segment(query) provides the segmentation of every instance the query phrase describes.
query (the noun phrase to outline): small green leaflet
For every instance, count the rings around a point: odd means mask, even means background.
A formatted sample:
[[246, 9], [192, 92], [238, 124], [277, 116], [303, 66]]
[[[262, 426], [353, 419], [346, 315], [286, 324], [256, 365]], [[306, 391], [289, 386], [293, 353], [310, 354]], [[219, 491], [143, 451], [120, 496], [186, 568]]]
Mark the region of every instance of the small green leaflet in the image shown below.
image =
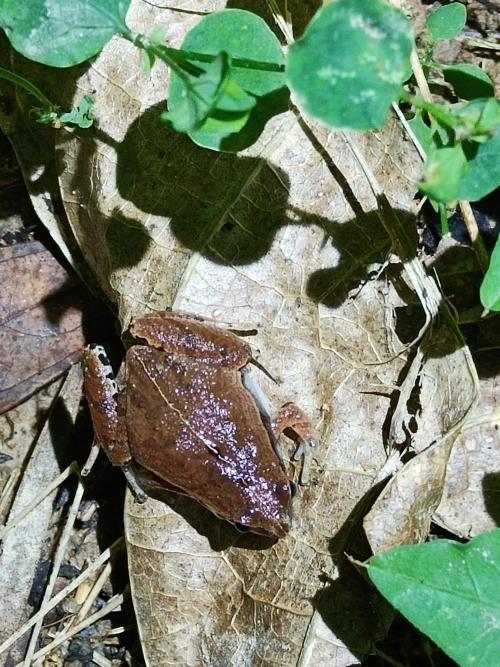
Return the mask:
[[452, 85], [454, 91], [458, 98], [468, 100], [479, 98], [494, 97], [494, 89], [493, 84], [489, 76], [478, 66], [468, 63], [461, 63], [456, 65], [448, 66], [443, 66], [443, 75], [445, 80]]
[[[216, 90], [216, 96], [211, 101], [205, 94], [206, 114], [196, 117], [203, 122], [192, 123], [193, 112], [191, 109], [191, 122], [184, 124], [185, 130], [193, 141], [198, 145], [215, 150], [235, 152], [252, 144], [258, 137], [268, 119], [287, 109], [289, 92], [286, 86], [284, 72], [284, 55], [276, 36], [259, 16], [247, 11], [236, 9], [229, 9], [207, 15], [187, 35], [182, 45], [184, 51], [216, 56], [224, 52], [229, 62], [228, 80], [221, 94]], [[176, 118], [177, 128], [182, 121], [182, 107], [192, 109], [193, 102], [187, 99], [193, 95], [189, 88], [192, 78], [188, 80], [173, 71], [168, 96], [168, 119]], [[207, 64], [193, 57], [188, 63], [208, 73]]]
[[391, 104], [399, 95], [402, 85], [408, 74], [408, 67], [413, 41], [410, 23], [402, 13], [380, 0], [338, 0], [319, 10], [304, 32], [303, 36], [290, 47], [287, 68], [287, 79], [299, 107], [309, 115], [329, 127], [342, 128], [365, 131], [381, 127], [385, 121]]
[[490, 263], [481, 285], [480, 290], [480, 297], [482, 305], [487, 309], [493, 311], [500, 311], [500, 237], [498, 237], [496, 244], [490, 259]]
[[419, 185], [419, 189], [436, 202], [450, 202], [457, 199], [460, 182], [467, 168], [467, 161], [461, 144], [457, 144], [449, 147], [432, 148], [428, 154], [425, 164], [424, 177], [424, 181]]
[[71, 124], [86, 130], [88, 128], [93, 124], [92, 109], [94, 102], [93, 98], [89, 95], [85, 95], [79, 105], [71, 110], [70, 112], [64, 113], [59, 116], [59, 120], [61, 124], [66, 125]]
[[221, 52], [212, 62], [205, 66], [205, 70], [197, 77], [184, 73], [185, 79], [178, 98], [171, 111], [165, 112], [161, 115], [162, 120], [171, 125], [174, 130], [185, 133], [193, 131], [199, 128], [211, 113], [225, 114], [228, 119], [233, 113], [233, 120], [239, 121], [240, 125], [237, 129], [241, 129], [248, 119], [250, 110], [255, 106], [256, 100], [239, 87], [232, 76], [229, 56], [225, 52]]
[[408, 124], [418, 140], [425, 153], [428, 154], [432, 146], [432, 140], [433, 130], [424, 122], [421, 110], [416, 110], [414, 117], [408, 120]]
[[14, 49], [29, 59], [54, 67], [68, 67], [83, 62], [98, 53], [115, 34], [126, 31], [125, 18], [131, 0], [32, 0], [20, 2], [16, 0], [3, 0], [0, 6], [0, 27], [4, 29]]
[[494, 137], [495, 133], [500, 130], [500, 101], [492, 98], [473, 100], [454, 109], [453, 113], [460, 123], [460, 127], [457, 128], [458, 138], [470, 138], [476, 141], [485, 141]]
[[434, 41], [441, 40], [448, 40], [453, 39], [460, 34], [465, 25], [467, 17], [466, 10], [463, 4], [457, 2], [453, 2], [439, 8], [430, 14], [426, 22], [426, 26], [430, 36]]
[[440, 540], [416, 546], [399, 547], [379, 556], [372, 558], [368, 566], [368, 575], [380, 592], [407, 618], [420, 630], [426, 634], [462, 667], [498, 667], [500, 660], [500, 529], [477, 536], [465, 545], [448, 540]]
[[453, 109], [455, 127], [452, 134], [444, 134], [438, 130], [434, 131], [431, 138], [433, 145], [429, 150], [424, 169], [424, 178], [419, 187], [423, 192], [436, 201], [445, 203], [458, 200], [477, 201], [496, 189], [500, 184], [500, 102], [492, 98], [485, 98], [471, 101]]

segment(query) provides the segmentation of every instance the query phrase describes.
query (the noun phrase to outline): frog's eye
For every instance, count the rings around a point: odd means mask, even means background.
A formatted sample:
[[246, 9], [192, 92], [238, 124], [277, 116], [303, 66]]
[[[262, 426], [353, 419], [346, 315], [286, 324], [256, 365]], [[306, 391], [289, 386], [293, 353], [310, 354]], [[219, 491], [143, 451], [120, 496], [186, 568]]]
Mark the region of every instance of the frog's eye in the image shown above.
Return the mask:
[[296, 484], [292, 481], [290, 479], [289, 483], [290, 489], [290, 494], [293, 499], [296, 496], [297, 492], [297, 488]]
[[234, 525], [238, 532], [242, 533], [246, 533], [250, 531], [250, 528], [247, 526], [237, 522]]

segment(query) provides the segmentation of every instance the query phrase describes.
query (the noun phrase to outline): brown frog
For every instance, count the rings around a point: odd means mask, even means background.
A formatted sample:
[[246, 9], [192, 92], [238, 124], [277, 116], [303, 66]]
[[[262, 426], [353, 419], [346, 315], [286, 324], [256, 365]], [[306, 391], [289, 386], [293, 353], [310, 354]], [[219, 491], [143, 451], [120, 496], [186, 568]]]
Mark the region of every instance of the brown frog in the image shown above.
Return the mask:
[[87, 347], [85, 358], [85, 390], [97, 439], [106, 452], [112, 464], [122, 468], [139, 501], [146, 498], [133, 473], [132, 462], [149, 471], [163, 487], [194, 498], [218, 516], [244, 529], [275, 538], [283, 537], [289, 531], [292, 488], [277, 449], [278, 438], [285, 429], [303, 451], [313, 443], [310, 422], [294, 403], [286, 403], [272, 417], [266, 398], [251, 378], [247, 366], [251, 359], [250, 347], [233, 333], [184, 314], [168, 311], [148, 315], [135, 320], [131, 328], [132, 336], [144, 342], [129, 348], [116, 383], [102, 346]]

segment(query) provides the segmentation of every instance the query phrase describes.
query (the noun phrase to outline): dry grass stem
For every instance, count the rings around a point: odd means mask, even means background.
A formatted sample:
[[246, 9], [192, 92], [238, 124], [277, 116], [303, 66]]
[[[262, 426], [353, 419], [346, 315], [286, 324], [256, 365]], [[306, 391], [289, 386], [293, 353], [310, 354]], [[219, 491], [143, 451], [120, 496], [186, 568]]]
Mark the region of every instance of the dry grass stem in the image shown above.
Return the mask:
[[117, 549], [123, 547], [124, 541], [123, 537], [120, 537], [77, 577], [55, 596], [48, 601], [47, 605], [43, 607], [35, 614], [18, 630], [9, 637], [0, 647], [0, 654], [4, 653], [7, 649], [11, 646], [26, 632], [66, 597], [79, 586], [81, 582], [87, 579], [105, 563], [106, 563]]
[[[78, 484], [66, 521], [54, 558], [52, 571], [40, 607], [43, 609], [50, 600], [65, 553], [67, 545], [70, 539], [84, 490], [81, 480], [79, 479]], [[35, 625], [26, 654], [24, 662], [24, 667], [29, 667], [37, 644], [39, 635], [42, 627], [43, 618], [40, 618]]]
[[53, 491], [65, 480], [73, 473], [80, 475], [79, 467], [76, 462], [73, 462], [37, 496], [34, 498], [28, 506], [5, 525], [0, 528], [0, 540], [2, 540], [7, 533], [14, 528], [25, 518]]
[[[33, 656], [33, 662], [38, 661], [53, 651], [53, 650], [72, 637], [118, 608], [122, 605], [128, 593], [127, 590], [122, 594], [118, 594], [112, 597], [104, 607], [89, 617], [84, 621], [62, 633], [49, 644], [38, 651]], [[21, 667], [21, 663], [15, 667]]]

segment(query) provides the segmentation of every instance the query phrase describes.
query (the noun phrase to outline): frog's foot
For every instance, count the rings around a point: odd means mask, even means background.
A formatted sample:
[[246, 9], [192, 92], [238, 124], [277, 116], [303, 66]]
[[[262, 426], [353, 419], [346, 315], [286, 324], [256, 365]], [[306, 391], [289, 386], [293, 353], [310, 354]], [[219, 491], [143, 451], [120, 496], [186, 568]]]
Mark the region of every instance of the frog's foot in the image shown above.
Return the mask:
[[293, 459], [297, 461], [302, 459], [302, 468], [300, 478], [300, 483], [304, 485], [308, 483], [309, 477], [309, 471], [312, 458], [313, 449], [316, 445], [311, 422], [300, 408], [295, 404], [290, 402], [283, 405], [273, 417], [271, 420], [271, 430], [277, 442], [283, 432], [298, 444]]
[[127, 464], [121, 467], [130, 489], [138, 503], [144, 503], [148, 499], [148, 495], [142, 488], [138, 481], [136, 476], [133, 471]]
[[284, 404], [275, 415], [272, 414], [271, 407], [265, 393], [253, 378], [250, 370], [247, 366], [241, 369], [242, 380], [245, 387], [253, 397], [261, 414], [263, 421], [273, 437], [274, 441], [273, 445], [276, 453], [280, 460], [284, 459], [282, 449], [278, 438], [284, 431], [299, 445], [294, 455], [294, 461], [302, 458], [303, 462], [300, 478], [301, 484], [307, 484], [309, 473], [309, 468], [312, 457], [312, 448], [316, 445], [313, 433], [313, 429], [310, 421], [301, 409], [295, 404], [291, 402]]
[[97, 440], [94, 440], [93, 445], [92, 443], [91, 451], [82, 469], [81, 473], [82, 477], [88, 476], [96, 460], [101, 449], [101, 447]]

